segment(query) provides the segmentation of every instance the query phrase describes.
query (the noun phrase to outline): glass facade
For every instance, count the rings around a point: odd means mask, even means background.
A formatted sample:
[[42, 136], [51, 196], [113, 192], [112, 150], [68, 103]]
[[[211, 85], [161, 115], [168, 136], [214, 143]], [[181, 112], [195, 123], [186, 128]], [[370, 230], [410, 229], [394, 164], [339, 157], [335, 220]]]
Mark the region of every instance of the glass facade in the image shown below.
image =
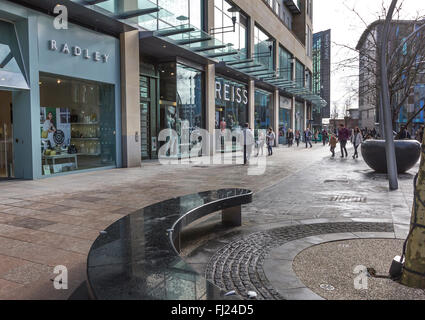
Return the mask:
[[[228, 12], [234, 6], [225, 0], [214, 0], [214, 27], [215, 31], [213, 33], [215, 38], [226, 44], [232, 44], [234, 49], [239, 50], [241, 58], [247, 57], [248, 39], [248, 19], [242, 12]], [[233, 32], [231, 27], [233, 27], [232, 17], [236, 17], [235, 32]]]
[[242, 129], [243, 125], [248, 122], [248, 86], [242, 83], [231, 80], [221, 77], [216, 77], [216, 118], [215, 125], [216, 129], [224, 128], [232, 130], [238, 130]]
[[296, 81], [297, 85], [301, 87], [305, 87], [305, 72], [304, 65], [297, 60], [296, 63]]
[[41, 73], [40, 78], [40, 128], [42, 159], [42, 175], [48, 175], [77, 170], [116, 166], [115, 95], [113, 85], [51, 75]]
[[275, 53], [275, 40], [273, 39], [257, 26], [254, 26], [254, 57], [255, 61], [265, 66], [271, 71], [275, 70], [274, 51]]
[[291, 125], [292, 119], [292, 114], [291, 110], [292, 100], [288, 98], [282, 96], [280, 97], [279, 120], [279, 144], [286, 144], [287, 142], [286, 135], [289, 129], [292, 129]]
[[161, 9], [159, 12], [145, 15], [130, 19], [131, 21], [139, 24], [143, 28], [150, 30], [157, 30], [184, 25], [191, 25], [199, 30], [203, 29], [203, 0], [139, 0], [132, 3], [126, 3], [124, 8], [124, 2], [121, 0], [107, 0], [97, 4], [97, 6], [112, 13], [117, 14], [127, 11], [141, 9], [160, 7]]
[[6, 22], [0, 20], [0, 88], [13, 89], [29, 89], [25, 76], [24, 67], [15, 27], [13, 24]]
[[296, 101], [295, 104], [295, 130], [299, 130], [302, 132], [304, 129], [304, 122], [305, 118], [304, 111], [304, 103]]
[[285, 79], [286, 80], [292, 80], [293, 69], [292, 58], [292, 54], [291, 54], [285, 49], [281, 46], [279, 48], [279, 71], [280, 77]]
[[255, 129], [267, 129], [272, 126], [273, 104], [272, 100], [273, 94], [262, 90], [256, 89], [255, 92]]
[[160, 129], [164, 130], [168, 129], [177, 131], [178, 137], [169, 137], [167, 141], [170, 145], [170, 153], [182, 157], [186, 157], [189, 155], [184, 153], [190, 149], [182, 145], [181, 134], [183, 126], [187, 125], [191, 135], [195, 130], [205, 128], [204, 119], [204, 73], [196, 69], [177, 63], [167, 63], [159, 66], [160, 74]]

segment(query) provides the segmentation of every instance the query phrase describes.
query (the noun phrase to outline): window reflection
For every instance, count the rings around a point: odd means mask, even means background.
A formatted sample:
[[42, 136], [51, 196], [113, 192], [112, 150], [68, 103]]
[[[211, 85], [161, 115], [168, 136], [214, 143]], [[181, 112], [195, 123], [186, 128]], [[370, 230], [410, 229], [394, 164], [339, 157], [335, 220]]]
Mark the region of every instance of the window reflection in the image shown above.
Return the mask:
[[[248, 29], [248, 18], [241, 12], [229, 12], [229, 10], [235, 6], [231, 4], [225, 0], [215, 0], [214, 3], [215, 6], [214, 11], [214, 27], [216, 31], [214, 37], [220, 41], [225, 44], [232, 44], [235, 49], [240, 51], [243, 57], [247, 57]], [[236, 17], [236, 21], [235, 32], [232, 31], [233, 22], [232, 19], [233, 16]], [[229, 31], [224, 33], [221, 31]]]
[[268, 129], [272, 124], [273, 105], [272, 104], [272, 94], [268, 92], [262, 90], [256, 89], [255, 92], [255, 129]]
[[255, 26], [254, 31], [254, 57], [257, 62], [262, 64], [267, 67], [272, 71], [275, 69], [274, 57], [275, 47], [275, 43], [274, 39], [273, 39], [257, 26]]

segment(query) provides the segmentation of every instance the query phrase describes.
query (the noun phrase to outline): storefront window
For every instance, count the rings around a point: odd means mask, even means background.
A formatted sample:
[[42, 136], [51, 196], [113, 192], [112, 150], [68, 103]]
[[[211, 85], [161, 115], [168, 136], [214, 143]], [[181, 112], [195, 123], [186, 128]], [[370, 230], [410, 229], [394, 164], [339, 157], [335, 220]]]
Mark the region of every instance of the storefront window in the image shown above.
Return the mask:
[[77, 170], [90, 169], [102, 167], [116, 166], [116, 142], [114, 86], [107, 84], [44, 74], [40, 74], [40, 124], [42, 159], [42, 175], [48, 175]]
[[255, 92], [255, 129], [267, 129], [272, 126], [272, 117], [273, 111], [272, 98], [272, 94], [262, 90], [256, 89]]
[[238, 130], [242, 128], [244, 124], [248, 122], [248, 89], [247, 85], [220, 77], [216, 77], [216, 118], [215, 125], [216, 129], [223, 129]]
[[293, 129], [291, 127], [291, 99], [284, 97], [281, 96], [280, 99], [279, 120], [279, 143], [282, 144], [287, 144], [286, 135], [289, 129]]
[[181, 136], [183, 125], [187, 125], [190, 134], [197, 130], [205, 127], [204, 122], [204, 85], [203, 72], [177, 63], [167, 63], [159, 66], [160, 72], [160, 122], [161, 130], [171, 129], [177, 132], [178, 138], [170, 136], [168, 142], [170, 142], [170, 149], [167, 155], [178, 155], [178, 157], [189, 157], [185, 152], [190, 152], [190, 148], [182, 145]]
[[[234, 7], [234, 5], [232, 5], [226, 0], [214, 0], [214, 6], [215, 4], [214, 13], [214, 28], [218, 31], [214, 32], [214, 37], [219, 40], [223, 43], [228, 44], [232, 44], [235, 49], [240, 51], [242, 57], [247, 57], [248, 37], [248, 19], [243, 13], [239, 12], [229, 12], [230, 9]], [[231, 32], [233, 24], [232, 17], [236, 17], [235, 32]], [[230, 31], [228, 32], [221, 32], [223, 31]]]
[[304, 103], [303, 103], [296, 101], [295, 106], [295, 130], [299, 130], [302, 132], [304, 129]]
[[260, 27], [255, 26], [254, 31], [254, 57], [257, 62], [269, 68], [272, 72], [275, 68], [274, 54], [275, 50], [275, 42], [272, 38], [259, 28]]

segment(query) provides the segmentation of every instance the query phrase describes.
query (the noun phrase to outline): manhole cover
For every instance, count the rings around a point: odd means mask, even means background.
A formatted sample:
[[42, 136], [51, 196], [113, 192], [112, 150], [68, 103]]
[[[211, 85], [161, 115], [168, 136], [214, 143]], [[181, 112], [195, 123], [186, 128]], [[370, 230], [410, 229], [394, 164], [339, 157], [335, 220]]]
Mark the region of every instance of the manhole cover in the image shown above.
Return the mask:
[[351, 202], [364, 203], [368, 200], [367, 199], [366, 197], [354, 196], [335, 196], [331, 197], [330, 201], [337, 202]]
[[329, 284], [322, 284], [321, 283], [320, 288], [325, 290], [328, 291], [334, 291], [335, 289], [336, 288]]

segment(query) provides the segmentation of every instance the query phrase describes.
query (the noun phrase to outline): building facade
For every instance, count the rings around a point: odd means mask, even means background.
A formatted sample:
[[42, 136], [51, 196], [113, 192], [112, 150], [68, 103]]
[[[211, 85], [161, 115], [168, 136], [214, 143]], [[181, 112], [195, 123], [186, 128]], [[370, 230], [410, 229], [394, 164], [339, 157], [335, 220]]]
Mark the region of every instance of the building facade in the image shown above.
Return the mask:
[[[409, 119], [414, 118], [409, 128], [413, 135], [424, 123], [425, 85], [425, 79], [423, 75], [425, 49], [423, 45], [424, 33], [418, 32], [411, 41], [405, 41], [406, 37], [413, 33], [422, 22], [418, 21], [398, 21], [391, 24], [389, 39], [389, 56], [394, 58], [389, 66], [390, 80], [390, 90], [394, 131], [398, 131]], [[365, 30], [358, 43], [356, 48], [359, 52], [359, 124], [362, 128], [375, 129], [379, 131], [380, 115], [380, 104], [379, 91], [380, 86], [378, 74], [379, 70], [377, 63], [378, 55], [376, 43], [380, 43], [382, 35], [383, 21], [375, 21]], [[402, 71], [408, 68], [409, 72]]]
[[331, 30], [326, 30], [326, 31], [315, 33], [313, 39], [313, 92], [323, 98], [328, 104], [322, 108], [313, 108], [313, 127], [321, 130], [323, 120], [331, 117], [330, 111], [331, 97]]
[[[277, 133], [276, 144], [285, 142], [285, 133], [290, 128], [304, 130], [308, 125], [314, 105], [323, 105], [324, 101], [312, 93], [312, 0], [299, 1], [187, 0], [116, 1], [112, 0], [88, 2], [65, 0], [61, 4], [67, 10], [66, 29], [58, 17], [64, 10], [45, 1], [16, 0], [12, 1], [0, 0], [0, 42], [6, 49], [0, 51], [0, 98], [1, 177], [34, 179], [84, 170], [140, 166], [144, 160], [158, 158], [162, 149], [167, 148], [165, 155], [183, 158], [189, 155], [197, 138], [209, 143], [202, 153], [233, 151], [239, 147], [235, 144], [222, 148], [220, 131], [239, 132], [245, 122], [253, 129], [265, 129], [272, 127]], [[180, 134], [185, 130], [190, 133], [189, 141]], [[205, 130], [211, 134], [206, 139], [202, 135]]]

